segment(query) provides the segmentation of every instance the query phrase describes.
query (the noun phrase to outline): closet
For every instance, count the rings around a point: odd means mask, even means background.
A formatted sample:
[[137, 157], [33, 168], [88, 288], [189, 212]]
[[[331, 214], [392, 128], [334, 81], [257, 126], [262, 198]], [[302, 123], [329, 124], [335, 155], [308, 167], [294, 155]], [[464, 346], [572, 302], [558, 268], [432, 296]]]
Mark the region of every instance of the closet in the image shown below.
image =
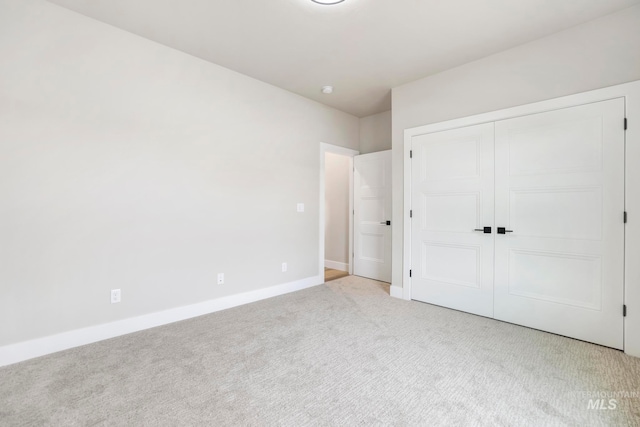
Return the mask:
[[417, 300], [571, 337], [619, 349], [623, 348], [624, 235], [625, 137], [624, 127], [625, 107], [624, 97], [437, 132], [411, 135], [410, 185], [411, 207], [411, 298]]

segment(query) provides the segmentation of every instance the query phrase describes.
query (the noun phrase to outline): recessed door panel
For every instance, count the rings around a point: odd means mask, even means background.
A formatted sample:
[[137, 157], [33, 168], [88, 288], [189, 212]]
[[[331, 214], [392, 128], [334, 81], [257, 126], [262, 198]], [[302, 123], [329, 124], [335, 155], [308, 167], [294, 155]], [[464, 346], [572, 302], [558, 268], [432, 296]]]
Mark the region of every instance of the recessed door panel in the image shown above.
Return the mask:
[[432, 142], [424, 146], [420, 152], [420, 168], [422, 181], [439, 181], [474, 178], [479, 178], [480, 174], [482, 154], [481, 155], [482, 143], [482, 135], [456, 135], [452, 134], [448, 137], [444, 137], [436, 142]]
[[372, 262], [384, 263], [384, 255], [385, 237], [383, 232], [369, 232], [371, 233], [362, 232], [359, 247], [360, 255], [361, 259]]
[[360, 197], [360, 203], [359, 210], [361, 214], [358, 218], [364, 223], [377, 225], [381, 218], [386, 218], [388, 209], [385, 208], [385, 203], [386, 201], [384, 195], [372, 197]]
[[519, 119], [521, 124], [516, 128], [510, 128], [505, 136], [509, 139], [509, 171], [511, 176], [520, 175], [558, 173], [571, 173], [581, 171], [593, 172], [601, 170], [602, 164], [602, 131], [603, 123], [602, 118], [597, 112], [593, 115], [586, 114], [580, 117], [576, 116], [568, 109], [563, 111], [568, 116], [561, 119], [556, 111], [551, 113], [554, 117], [550, 120], [544, 114], [529, 116], [526, 123]]
[[463, 286], [479, 289], [481, 288], [481, 277], [480, 273], [481, 263], [481, 247], [477, 246], [445, 244], [434, 242], [423, 242], [421, 258], [423, 264], [420, 270], [421, 278], [430, 281], [437, 282], [442, 285]]
[[470, 192], [468, 193], [429, 193], [420, 195], [421, 199], [420, 208], [425, 213], [421, 217], [424, 221], [422, 229], [432, 231], [459, 232], [467, 232], [481, 222], [481, 194], [478, 192]]
[[508, 293], [513, 296], [517, 296], [596, 310], [601, 310], [601, 298], [603, 287], [603, 280], [600, 256], [590, 256], [565, 253], [556, 253], [549, 251], [536, 251], [512, 249], [509, 253], [508, 268], [509, 273], [508, 282]]
[[602, 239], [602, 187], [564, 187], [556, 188], [552, 187], [544, 188], [512, 189], [509, 195], [509, 217], [513, 228], [518, 230], [518, 235], [522, 236], [567, 239], [575, 239], [598, 240]]

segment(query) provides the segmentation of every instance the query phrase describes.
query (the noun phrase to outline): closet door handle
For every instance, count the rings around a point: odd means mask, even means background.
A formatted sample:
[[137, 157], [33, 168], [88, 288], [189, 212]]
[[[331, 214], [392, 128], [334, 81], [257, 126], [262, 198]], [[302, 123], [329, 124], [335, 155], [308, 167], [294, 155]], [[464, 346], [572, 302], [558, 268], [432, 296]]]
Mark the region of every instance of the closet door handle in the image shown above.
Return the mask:
[[508, 230], [504, 227], [498, 227], [497, 229], [497, 233], [500, 234], [512, 233], [514, 231], [512, 230]]
[[482, 233], [486, 234], [491, 234], [492, 230], [492, 227], [484, 227], [481, 229], [474, 229], [474, 231], [484, 232]]
[[388, 221], [384, 221], [380, 222], [381, 225], [385, 225], [389, 226], [391, 225], [391, 221], [389, 219]]

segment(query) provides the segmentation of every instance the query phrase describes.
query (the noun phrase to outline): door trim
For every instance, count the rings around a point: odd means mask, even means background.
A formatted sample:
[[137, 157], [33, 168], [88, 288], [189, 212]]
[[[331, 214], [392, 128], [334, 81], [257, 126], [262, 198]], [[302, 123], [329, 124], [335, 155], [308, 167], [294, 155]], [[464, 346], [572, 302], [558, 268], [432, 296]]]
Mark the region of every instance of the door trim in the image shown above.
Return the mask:
[[320, 184], [319, 207], [319, 276], [324, 277], [325, 255], [325, 226], [326, 216], [325, 195], [326, 191], [325, 176], [325, 153], [332, 153], [344, 156], [349, 157], [349, 167], [351, 171], [349, 174], [349, 212], [352, 212], [349, 216], [349, 257], [348, 270], [349, 274], [353, 274], [353, 231], [354, 233], [353, 221], [353, 157], [360, 154], [359, 151], [322, 142], [320, 144]]
[[640, 160], [640, 94], [640, 80], [623, 84], [539, 102], [407, 129], [404, 132], [403, 163], [403, 194], [404, 204], [403, 215], [405, 219], [403, 223], [402, 299], [411, 300], [411, 280], [409, 272], [411, 268], [411, 221], [409, 217], [411, 206], [411, 168], [410, 153], [412, 149], [412, 138], [420, 135], [485, 123], [498, 121], [618, 98], [624, 98], [626, 115], [629, 125], [625, 135], [625, 211], [629, 213], [629, 219], [625, 227], [625, 266], [624, 303], [628, 308], [624, 323], [624, 352], [640, 358], [640, 263], [632, 261], [640, 258]]

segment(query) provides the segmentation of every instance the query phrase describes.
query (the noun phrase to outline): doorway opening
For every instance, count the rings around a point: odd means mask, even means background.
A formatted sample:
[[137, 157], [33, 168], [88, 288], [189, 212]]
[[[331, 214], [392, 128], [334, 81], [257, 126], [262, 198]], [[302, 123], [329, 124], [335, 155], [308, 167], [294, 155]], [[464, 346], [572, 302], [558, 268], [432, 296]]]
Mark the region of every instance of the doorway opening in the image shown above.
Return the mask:
[[336, 279], [353, 273], [353, 157], [359, 154], [357, 151], [329, 144], [320, 143], [320, 222], [319, 273], [326, 281]]

